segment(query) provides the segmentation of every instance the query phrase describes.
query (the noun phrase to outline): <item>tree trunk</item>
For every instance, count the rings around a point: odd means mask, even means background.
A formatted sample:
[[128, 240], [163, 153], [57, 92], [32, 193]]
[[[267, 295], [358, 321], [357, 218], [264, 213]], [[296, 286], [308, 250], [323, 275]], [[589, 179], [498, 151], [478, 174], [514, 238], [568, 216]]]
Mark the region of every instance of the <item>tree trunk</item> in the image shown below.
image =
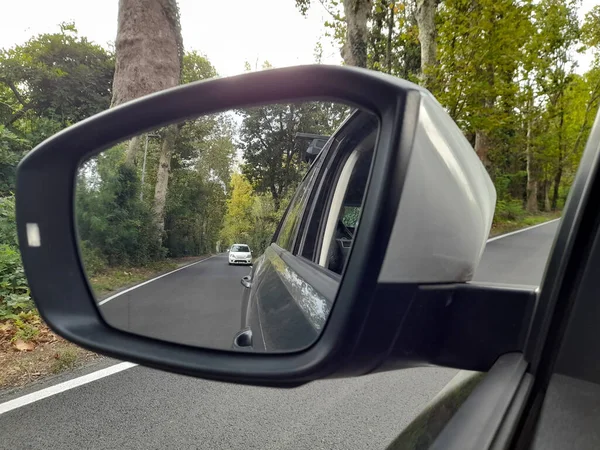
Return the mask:
[[171, 125], [165, 129], [163, 138], [155, 188], [154, 203], [154, 212], [156, 224], [161, 235], [164, 230], [164, 211], [166, 202], [166, 198], [168, 190], [168, 183], [171, 159], [174, 146], [177, 135], [178, 129], [177, 125]]
[[490, 161], [488, 157], [488, 153], [490, 148], [490, 140], [486, 133], [481, 130], [477, 130], [475, 134], [475, 144], [474, 148], [478, 156], [486, 168], [486, 169], [490, 167]]
[[134, 165], [136, 157], [138, 150], [141, 146], [141, 136], [134, 136], [129, 142], [126, 150], [125, 163], [129, 165]]
[[529, 169], [528, 171], [527, 194], [526, 206], [526, 210], [531, 213], [535, 213], [539, 211], [538, 204], [538, 185], [537, 181], [530, 178], [529, 173]]
[[270, 186], [270, 190], [273, 200], [274, 207], [275, 211], [279, 211], [280, 205], [280, 197], [279, 193], [274, 185]]
[[[183, 46], [179, 21], [179, 14], [176, 0], [119, 0], [117, 39], [115, 44], [116, 52], [115, 74], [113, 81], [113, 94], [111, 106], [116, 106], [143, 96], [178, 85], [180, 81], [183, 52]], [[139, 144], [131, 141], [127, 149], [126, 162], [133, 165]]]
[[544, 180], [544, 210], [548, 212], [551, 211], [551, 204], [549, 196], [549, 186], [550, 184], [548, 180]]
[[421, 45], [421, 77], [423, 85], [428, 89], [431, 89], [434, 77], [432, 76], [431, 69], [437, 65], [437, 57], [435, 17], [437, 6], [437, 0], [416, 0], [417, 7], [416, 16], [418, 27], [418, 38]]
[[386, 44], [386, 65], [387, 73], [391, 75], [392, 69], [392, 41], [394, 25], [394, 13], [395, 5], [393, 1], [390, 6], [391, 6], [389, 13], [388, 28], [388, 32]]
[[527, 183], [527, 191], [526, 210], [531, 213], [534, 213], [538, 211], [538, 185], [533, 172], [534, 159], [533, 150], [531, 144], [531, 122], [529, 118], [527, 121], [526, 142], [526, 161]]
[[536, 180], [529, 179], [527, 183], [527, 197], [526, 210], [531, 213], [535, 213], [539, 211], [538, 204], [538, 184]]
[[553, 193], [551, 207], [552, 211], [556, 211], [559, 192], [559, 188], [562, 177], [562, 166], [559, 166], [556, 172], [554, 180]]
[[342, 49], [342, 56], [346, 65], [361, 67], [367, 68], [367, 46], [368, 32], [367, 23], [372, 7], [372, 0], [343, 0], [347, 29], [346, 41]]
[[563, 168], [563, 136], [564, 118], [565, 114], [564, 111], [564, 107], [561, 101], [561, 108], [559, 125], [558, 142], [558, 150], [559, 152], [557, 160], [557, 168], [555, 173], [554, 182], [552, 201], [551, 207], [554, 212], [557, 208], [557, 204], [559, 192], [560, 183], [562, 178]]

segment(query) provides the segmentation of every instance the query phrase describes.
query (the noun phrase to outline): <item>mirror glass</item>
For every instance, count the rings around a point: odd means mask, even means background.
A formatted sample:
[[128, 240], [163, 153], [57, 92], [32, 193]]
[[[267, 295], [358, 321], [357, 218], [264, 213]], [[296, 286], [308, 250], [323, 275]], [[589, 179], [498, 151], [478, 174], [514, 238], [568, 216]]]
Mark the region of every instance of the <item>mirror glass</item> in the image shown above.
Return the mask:
[[101, 314], [109, 325], [127, 332], [181, 344], [235, 351], [281, 352], [301, 349], [313, 343], [325, 326], [358, 225], [377, 134], [377, 121], [372, 115], [344, 105], [313, 101], [303, 103], [267, 105], [204, 116], [144, 133], [116, 145], [83, 162], [77, 175], [75, 210], [81, 256]]

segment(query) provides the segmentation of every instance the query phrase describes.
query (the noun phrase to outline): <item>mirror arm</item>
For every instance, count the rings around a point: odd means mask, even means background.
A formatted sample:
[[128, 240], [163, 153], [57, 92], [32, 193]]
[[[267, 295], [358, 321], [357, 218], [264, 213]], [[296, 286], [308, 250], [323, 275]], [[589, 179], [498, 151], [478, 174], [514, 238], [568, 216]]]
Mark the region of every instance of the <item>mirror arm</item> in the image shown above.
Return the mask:
[[[474, 283], [463, 283], [448, 285], [421, 285], [406, 310], [402, 328], [396, 339], [390, 354], [377, 371], [422, 365], [426, 363], [466, 370], [487, 371], [502, 354], [524, 351], [530, 322], [538, 294], [534, 287], [520, 287]], [[385, 287], [386, 295], [390, 295], [396, 290], [391, 284]]]

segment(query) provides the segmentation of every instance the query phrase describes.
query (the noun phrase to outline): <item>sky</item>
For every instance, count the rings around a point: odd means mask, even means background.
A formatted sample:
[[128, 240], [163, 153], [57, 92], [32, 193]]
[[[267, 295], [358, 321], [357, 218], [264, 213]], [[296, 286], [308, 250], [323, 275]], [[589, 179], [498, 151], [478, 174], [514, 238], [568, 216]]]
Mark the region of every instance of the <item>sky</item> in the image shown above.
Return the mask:
[[[179, 0], [184, 47], [188, 50], [196, 50], [206, 55], [222, 77], [243, 73], [245, 60], [254, 67], [257, 63], [259, 69], [265, 59], [275, 67], [314, 63], [314, 46], [323, 34], [327, 14], [319, 2], [315, 1], [305, 19], [296, 8], [294, 0]], [[0, 48], [7, 48], [24, 42], [35, 34], [59, 31], [58, 24], [65, 21], [74, 21], [80, 34], [101, 45], [107, 45], [116, 39], [118, 0], [18, 0], [5, 3], [2, 7], [5, 19], [0, 28]], [[338, 50], [329, 44], [329, 39], [325, 38], [321, 40], [324, 47], [323, 63], [337, 64], [341, 62]]]
[[[329, 16], [318, 0], [313, 1], [307, 18], [303, 17], [295, 7], [295, 0], [178, 0], [181, 12], [181, 20], [184, 45], [187, 50], [196, 50], [206, 55], [222, 77], [243, 73], [245, 60], [260, 67], [265, 59], [275, 67], [314, 63], [314, 47], [320, 38], [324, 48], [323, 63], [337, 64], [341, 62], [339, 51], [324, 34], [324, 22]], [[18, 0], [5, 3], [2, 7], [5, 19], [0, 30], [0, 48], [7, 48], [24, 42], [35, 34], [58, 31], [58, 24], [65, 21], [74, 21], [80, 34], [101, 45], [107, 45], [116, 38], [118, 0]], [[579, 72], [584, 72], [590, 62], [590, 55], [579, 55]], [[583, 0], [580, 12], [581, 17], [594, 6], [597, 0]]]

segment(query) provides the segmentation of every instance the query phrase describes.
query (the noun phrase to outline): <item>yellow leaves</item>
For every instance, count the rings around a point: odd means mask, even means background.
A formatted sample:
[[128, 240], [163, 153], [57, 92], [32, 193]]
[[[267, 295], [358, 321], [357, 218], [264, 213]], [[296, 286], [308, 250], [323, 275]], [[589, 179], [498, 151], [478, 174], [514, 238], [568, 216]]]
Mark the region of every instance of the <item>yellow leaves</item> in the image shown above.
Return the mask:
[[252, 186], [249, 182], [242, 174], [234, 173], [231, 177], [231, 195], [227, 202], [227, 211], [224, 220], [224, 225], [221, 234], [224, 240], [230, 245], [243, 237], [251, 228], [252, 209], [254, 202], [254, 195]]

